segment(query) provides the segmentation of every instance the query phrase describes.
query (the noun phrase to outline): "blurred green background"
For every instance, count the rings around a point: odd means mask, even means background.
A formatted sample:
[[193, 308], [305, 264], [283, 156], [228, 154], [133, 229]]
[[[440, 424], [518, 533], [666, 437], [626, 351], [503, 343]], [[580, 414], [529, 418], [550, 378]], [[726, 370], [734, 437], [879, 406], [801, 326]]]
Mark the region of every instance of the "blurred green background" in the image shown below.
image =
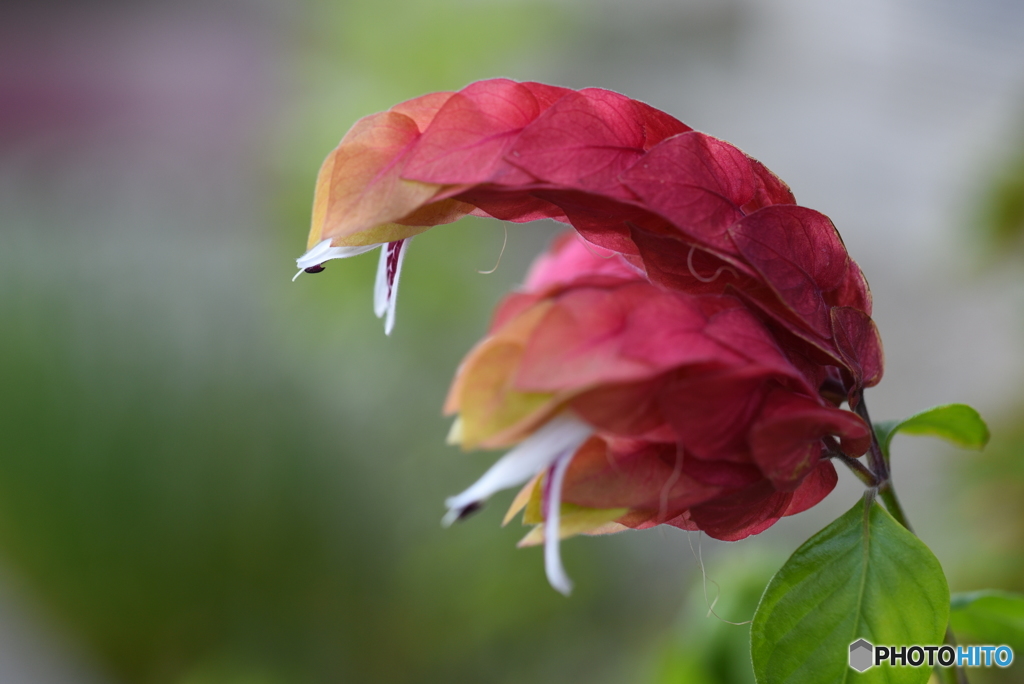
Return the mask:
[[[1022, 218], [1021, 143], [1024, 15], [1009, 3], [981, 2], [966, 23], [959, 4], [766, 2], [646, 0], [633, 6], [560, 0], [327, 0], [41, 4], [11, 7], [0, 33], [0, 682], [169, 684], [371, 682], [749, 682], [745, 628], [708, 617], [709, 601], [726, 621], [748, 621], [766, 580], [791, 550], [855, 500], [851, 477], [818, 510], [784, 522], [758, 538], [730, 545], [664, 530], [571, 541], [562, 548], [577, 590], [569, 601], [547, 587], [539, 549], [515, 550], [522, 527], [498, 527], [508, 495], [465, 524], [441, 530], [442, 501], [472, 482], [494, 457], [446, 448], [440, 407], [454, 367], [484, 330], [493, 304], [516, 282], [556, 229], [546, 224], [513, 227], [495, 275], [504, 232], [498, 223], [467, 219], [417, 238], [408, 251], [395, 333], [386, 339], [370, 305], [375, 256], [331, 263], [324, 274], [288, 282], [305, 243], [313, 183], [320, 162], [356, 118], [417, 95], [499, 75], [621, 90], [740, 145], [778, 171], [803, 202], [831, 214], [873, 283], [889, 366], [872, 411], [893, 418], [945, 401], [970, 401], [995, 421], [993, 450], [981, 457], [898, 443], [910, 456], [895, 471], [911, 516], [945, 565], [955, 591], [994, 586], [1024, 591], [1024, 439], [1021, 435]], [[700, 544], [711, 583], [707, 600], [693, 549]]]

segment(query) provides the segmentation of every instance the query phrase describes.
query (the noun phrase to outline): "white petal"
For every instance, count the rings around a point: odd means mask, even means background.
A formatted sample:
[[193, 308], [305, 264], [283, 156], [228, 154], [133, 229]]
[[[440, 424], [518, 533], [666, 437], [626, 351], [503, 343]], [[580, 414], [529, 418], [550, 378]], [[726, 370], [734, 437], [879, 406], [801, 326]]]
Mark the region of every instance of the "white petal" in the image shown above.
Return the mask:
[[380, 252], [374, 287], [373, 300], [374, 313], [379, 319], [386, 314], [388, 299], [387, 265], [390, 249], [390, 244], [384, 244]]
[[368, 252], [380, 246], [379, 244], [356, 246], [349, 246], [331, 247], [331, 239], [325, 239], [317, 244], [296, 260], [299, 271], [293, 278], [293, 282], [306, 268], [319, 265], [329, 260], [341, 258], [347, 258]]
[[406, 250], [411, 239], [408, 238], [388, 243], [382, 249], [375, 281], [374, 296], [374, 309], [376, 316], [385, 318], [385, 333], [389, 336], [394, 327], [395, 313], [399, 280]]
[[563, 482], [566, 471], [576, 451], [571, 451], [562, 454], [555, 462], [549, 474], [551, 479], [548, 491], [547, 512], [545, 523], [544, 561], [546, 575], [551, 586], [562, 594], [568, 596], [574, 586], [566, 573], [560, 557], [560, 507]]
[[536, 474], [542, 472], [564, 454], [571, 454], [593, 434], [593, 428], [569, 414], [561, 414], [551, 420], [501, 458], [472, 485], [460, 494], [449, 498], [445, 502], [449, 509], [442, 522], [446, 526], [457, 520], [466, 509], [485, 500], [498, 491], [524, 483]]
[[410, 239], [403, 240], [399, 248], [398, 259], [394, 274], [394, 278], [392, 283], [387, 313], [385, 319], [385, 334], [389, 336], [394, 327], [394, 323], [399, 280], [406, 252], [410, 242]]

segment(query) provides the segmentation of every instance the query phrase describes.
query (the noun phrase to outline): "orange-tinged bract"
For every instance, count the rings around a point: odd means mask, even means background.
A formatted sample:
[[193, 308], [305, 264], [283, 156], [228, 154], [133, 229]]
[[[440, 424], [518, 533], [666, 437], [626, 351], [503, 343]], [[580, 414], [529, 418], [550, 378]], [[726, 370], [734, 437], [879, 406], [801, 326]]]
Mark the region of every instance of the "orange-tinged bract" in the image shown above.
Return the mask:
[[325, 261], [382, 247], [374, 307], [391, 331], [400, 267], [410, 237], [470, 213], [515, 222], [552, 218], [575, 228], [538, 259], [524, 287], [501, 303], [488, 334], [461, 364], [444, 409], [457, 417], [449, 439], [468, 448], [513, 447], [476, 484], [449, 501], [448, 522], [462, 517], [500, 489], [528, 483], [513, 505], [529, 523], [543, 523], [523, 543], [544, 542], [548, 577], [564, 593], [571, 587], [558, 558], [558, 538], [574, 533], [600, 533], [665, 523], [727, 539], [742, 539], [818, 502], [837, 481], [829, 455], [861, 456], [870, 444], [870, 426], [841, 402], [856, 406], [864, 389], [880, 381], [884, 362], [866, 281], [827, 216], [797, 204], [787, 185], [740, 149], [691, 128], [644, 103], [601, 89], [578, 90], [498, 79], [473, 83], [456, 93], [428, 94], [358, 121], [324, 163], [318, 178], [308, 250], [298, 267], [316, 273]]
[[[613, 274], [607, 260], [591, 252], [577, 236], [564, 236], [539, 262], [523, 292], [512, 295], [505, 305], [518, 309], [498, 324], [461, 365], [446, 410], [459, 413], [459, 436], [473, 435], [467, 446], [499, 446], [488, 440], [522, 437], [523, 427], [511, 433], [507, 425], [532, 427], [563, 411], [592, 427], [593, 433], [572, 458], [563, 483], [562, 500], [589, 509], [624, 509], [614, 520], [631, 528], [666, 522], [687, 529], [701, 529], [720, 539], [738, 539], [763, 530], [784, 515], [804, 510], [828, 493], [836, 481], [834, 469], [823, 457], [822, 438], [835, 435], [845, 453], [859, 457], [870, 445], [870, 430], [861, 418], [826, 401], [801, 367], [809, 363], [795, 352], [786, 353], [762, 321], [739, 297], [727, 294], [692, 294], [654, 286], [614, 254], [621, 272]], [[498, 361], [486, 354], [498, 340], [515, 339], [515, 353]], [[515, 419], [495, 427], [492, 416], [512, 413]], [[521, 401], [521, 396], [539, 396], [545, 399], [532, 406]], [[563, 276], [561, 283], [550, 280], [555, 270]], [[608, 521], [595, 519], [595, 529]]]

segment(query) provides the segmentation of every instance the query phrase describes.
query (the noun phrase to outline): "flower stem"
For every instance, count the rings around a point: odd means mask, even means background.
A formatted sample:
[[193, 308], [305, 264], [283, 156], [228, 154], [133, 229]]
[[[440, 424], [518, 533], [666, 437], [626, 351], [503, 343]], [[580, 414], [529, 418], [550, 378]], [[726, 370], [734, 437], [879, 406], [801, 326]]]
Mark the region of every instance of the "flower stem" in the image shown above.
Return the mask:
[[885, 485], [890, 478], [888, 463], [879, 445], [867, 407], [863, 397], [863, 390], [857, 397], [856, 405], [854, 407], [854, 412], [862, 418], [871, 429], [872, 437], [869, 452], [869, 460], [870, 466], [878, 481], [880, 487]]
[[[872, 427], [872, 442], [869, 454], [872, 473], [876, 479], [875, 489], [891, 515], [907, 530], [916, 535], [899, 501], [893, 484], [888, 462], [882, 451], [877, 439], [877, 433], [874, 431], [862, 393], [854, 410]], [[933, 669], [944, 684], [969, 684], [965, 670], [958, 665], [947, 668], [937, 666]], [[956, 649], [956, 640], [950, 626], [947, 624], [944, 643]]]
[[835, 439], [831, 436], [827, 436], [823, 439], [828, 457], [840, 461], [845, 465], [869, 488], [874, 488], [878, 486], [877, 478], [873, 472], [859, 461], [843, 453]]
[[897, 496], [890, 477], [878, 487], [878, 493], [891, 515], [904, 527], [912, 533], [916, 534], [910, 524]]

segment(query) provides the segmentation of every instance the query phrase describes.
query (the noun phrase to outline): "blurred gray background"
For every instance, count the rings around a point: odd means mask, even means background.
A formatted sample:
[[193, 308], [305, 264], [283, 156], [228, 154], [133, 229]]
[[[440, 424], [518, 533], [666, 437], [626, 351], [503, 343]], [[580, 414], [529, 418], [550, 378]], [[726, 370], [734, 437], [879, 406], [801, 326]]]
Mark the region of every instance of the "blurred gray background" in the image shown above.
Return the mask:
[[[417, 238], [408, 253], [395, 333], [386, 339], [370, 305], [375, 257], [332, 263], [325, 274], [290, 282], [295, 257], [304, 251], [313, 184], [321, 160], [357, 118], [414, 96], [494, 76], [618, 90], [742, 148], [787, 180], [799, 202], [831, 215], [872, 285], [887, 361], [886, 378], [867, 396], [874, 418], [898, 418], [942, 402], [969, 402], [992, 422], [994, 445], [985, 455], [957, 453], [929, 440], [897, 439], [893, 470], [909, 516], [947, 570], [953, 590], [1024, 586], [1024, 434], [1021, 429], [1024, 334], [1024, 4], [1010, 0], [634, 0], [462, 0], [240, 1], [5, 4], [0, 21], [0, 680], [3, 684], [425, 682], [744, 682], [745, 629], [704, 617], [720, 586], [716, 614], [746, 621], [765, 581], [791, 550], [855, 502], [860, 484], [847, 474], [825, 503], [752, 539], [730, 545], [669, 529], [569, 541], [563, 551], [578, 590], [568, 601], [546, 586], [539, 549], [515, 550], [522, 527], [498, 528], [508, 494], [463, 526], [441, 530], [442, 499], [471, 483], [494, 457], [446, 448], [440, 405], [454, 367], [485, 329], [490, 310], [556, 230], [545, 224], [512, 227], [499, 269], [489, 276], [504, 239], [499, 223], [468, 219]], [[708, 568], [707, 603], [695, 554], [698, 547]]]

